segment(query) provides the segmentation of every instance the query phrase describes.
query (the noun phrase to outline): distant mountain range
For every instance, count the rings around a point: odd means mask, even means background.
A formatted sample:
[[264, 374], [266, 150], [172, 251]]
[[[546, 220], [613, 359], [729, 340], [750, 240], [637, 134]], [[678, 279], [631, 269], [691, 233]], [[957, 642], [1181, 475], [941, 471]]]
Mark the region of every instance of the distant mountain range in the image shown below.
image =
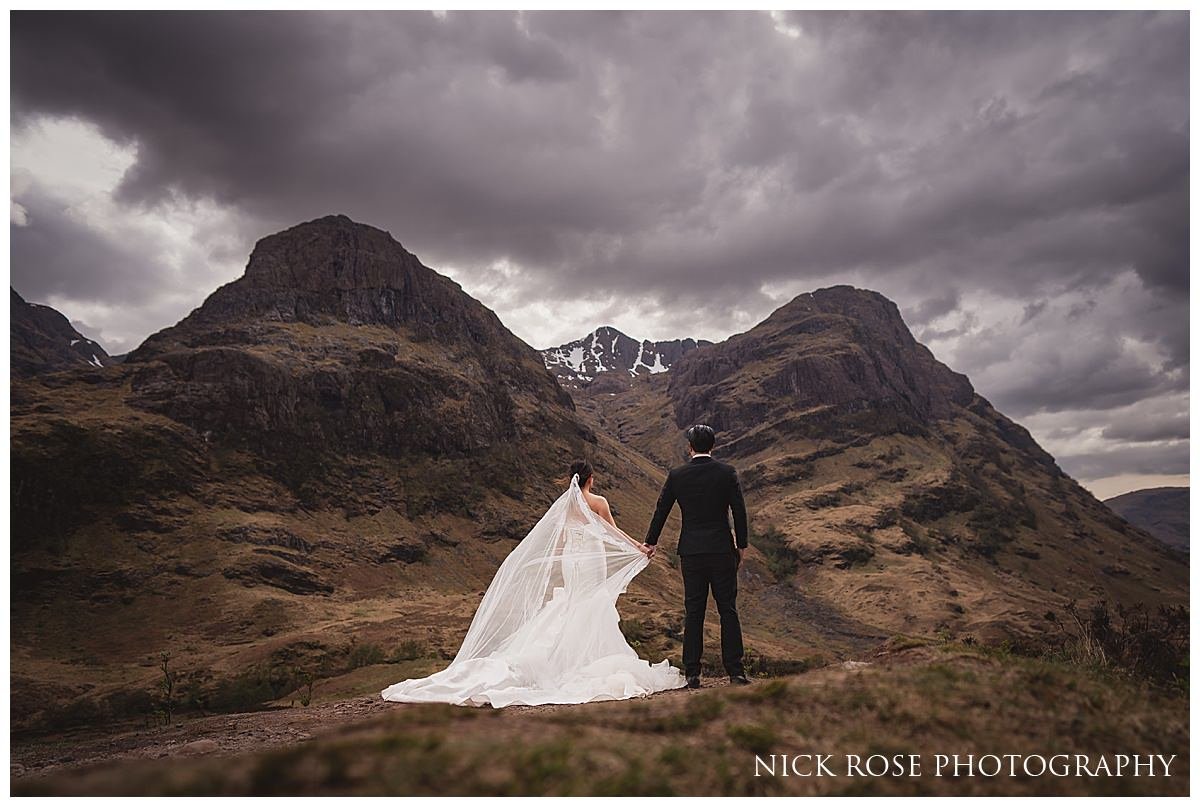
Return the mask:
[[65, 316], [50, 306], [28, 302], [14, 289], [10, 287], [10, 367], [13, 374], [24, 376], [86, 366], [102, 367], [114, 362], [99, 344], [85, 337], [76, 330]]
[[713, 344], [708, 341], [688, 338], [665, 341], [636, 340], [610, 326], [603, 326], [582, 338], [559, 346], [541, 351], [546, 367], [552, 371], [565, 387], [579, 387], [594, 381], [597, 376], [606, 373], [626, 373], [631, 377], [665, 372], [681, 357], [699, 347]]
[[1168, 545], [1190, 553], [1189, 487], [1157, 487], [1128, 492], [1105, 500], [1104, 503], [1132, 524], [1147, 531]]

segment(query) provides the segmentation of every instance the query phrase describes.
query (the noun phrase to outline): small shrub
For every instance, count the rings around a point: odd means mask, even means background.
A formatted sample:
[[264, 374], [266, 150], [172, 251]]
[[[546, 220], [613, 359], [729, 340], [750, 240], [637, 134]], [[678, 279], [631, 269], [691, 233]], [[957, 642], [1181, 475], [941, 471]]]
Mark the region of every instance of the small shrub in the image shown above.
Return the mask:
[[649, 638], [649, 632], [641, 621], [634, 619], [626, 620], [622, 619], [619, 624], [620, 629], [626, 640], [631, 646], [635, 647], [644, 642]]
[[841, 491], [827, 491], [810, 496], [805, 502], [805, 506], [812, 510], [817, 510], [836, 506], [842, 503], [843, 497]]
[[782, 580], [788, 578], [797, 571], [799, 564], [799, 555], [788, 543], [787, 536], [774, 526], [768, 526], [766, 529], [751, 536], [749, 543], [757, 548], [765, 557], [768, 569], [776, 578]]
[[773, 679], [752, 687], [748, 687], [731, 695], [735, 699], [746, 702], [756, 703], [786, 700], [789, 693], [789, 682], [784, 679]]
[[100, 725], [106, 716], [102, 706], [90, 697], [85, 696], [63, 704], [57, 704], [46, 708], [43, 712], [38, 726], [39, 730], [54, 731], [85, 726], [95, 726]]
[[219, 682], [207, 699], [208, 708], [213, 711], [224, 712], [252, 711], [263, 708], [266, 703], [279, 698], [296, 687], [291, 674], [278, 666], [262, 664], [252, 667], [232, 677]]
[[502, 795], [531, 795], [549, 793], [555, 786], [559, 786], [570, 777], [572, 748], [569, 742], [548, 742], [518, 749], [512, 764], [514, 776], [507, 791], [502, 791]]
[[929, 646], [929, 640], [921, 637], [899, 634], [891, 637], [887, 642], [888, 649], [894, 651], [901, 651], [917, 647]]
[[969, 547], [971, 552], [991, 560], [1006, 545], [1014, 539], [1018, 522], [1011, 513], [1006, 512], [991, 502], [985, 502], [977, 507], [968, 519], [967, 524], [976, 534], [977, 538]]
[[667, 560], [667, 562], [670, 568], [676, 570], [679, 568], [679, 556], [676, 552], [669, 550], [662, 550]]
[[668, 746], [660, 752], [659, 758], [659, 762], [666, 768], [669, 773], [676, 774], [682, 773], [687, 770], [689, 758], [689, 752], [678, 746]]
[[309, 671], [293, 670], [293, 680], [299, 683], [299, 688], [297, 691], [297, 696], [302, 706], [306, 707], [311, 704], [314, 681], [313, 675]]
[[354, 642], [351, 647], [349, 654], [348, 663], [351, 670], [366, 666], [383, 663], [385, 656], [383, 649], [375, 643], [360, 643]]
[[171, 722], [175, 706], [174, 692], [177, 679], [177, 673], [169, 668], [170, 655], [164, 651], [160, 656], [160, 669], [162, 673], [162, 678], [159, 683], [160, 700], [158, 705], [161, 713], [164, 717], [167, 724]]
[[910, 551], [923, 556], [928, 554], [935, 549], [931, 534], [924, 533], [918, 525], [909, 518], [901, 518], [898, 523], [908, 540], [906, 548]]
[[750, 677], [775, 677], [799, 674], [820, 666], [824, 663], [823, 659], [816, 657], [801, 659], [782, 659], [769, 657], [753, 649], [749, 649], [745, 653], [743, 659], [746, 675]]
[[422, 658], [428, 655], [429, 651], [425, 644], [417, 640], [410, 639], [401, 642], [395, 649], [387, 660], [391, 663], [395, 663]]
[[838, 561], [833, 564], [835, 568], [846, 569], [867, 563], [875, 556], [875, 550], [869, 543], [861, 542], [859, 544], [848, 546], [837, 553]]
[[778, 737], [772, 729], [766, 726], [758, 724], [732, 725], [727, 730], [727, 735], [737, 746], [757, 755], [767, 754], [778, 744]]
[[716, 718], [723, 712], [725, 705], [723, 701], [712, 695], [707, 694], [687, 698], [682, 708], [678, 711], [662, 715], [630, 721], [625, 727], [631, 730], [661, 733], [669, 733], [693, 731]]
[[1107, 601], [1100, 600], [1082, 612], [1073, 600], [1068, 606], [1069, 626], [1050, 613], [1046, 614], [1062, 631], [1063, 640], [1054, 651], [1072, 660], [1104, 668], [1116, 669], [1160, 685], [1187, 687], [1189, 678], [1189, 637], [1190, 617], [1187, 606], [1160, 606], [1152, 613], [1142, 602], [1129, 607], [1118, 604], [1115, 614], [1110, 610]]

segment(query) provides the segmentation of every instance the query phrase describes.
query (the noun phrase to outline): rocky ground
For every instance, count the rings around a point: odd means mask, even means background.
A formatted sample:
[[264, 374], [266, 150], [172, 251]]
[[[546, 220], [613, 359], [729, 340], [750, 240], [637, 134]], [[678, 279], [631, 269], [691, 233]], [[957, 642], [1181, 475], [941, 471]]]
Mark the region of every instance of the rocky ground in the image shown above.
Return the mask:
[[47, 775], [57, 775], [106, 762], [218, 755], [234, 755], [295, 744], [312, 739], [314, 735], [386, 712], [395, 706], [375, 697], [363, 696], [354, 699], [236, 714], [178, 718], [169, 725], [118, 730], [111, 734], [84, 732], [14, 746], [9, 771], [14, 780]]

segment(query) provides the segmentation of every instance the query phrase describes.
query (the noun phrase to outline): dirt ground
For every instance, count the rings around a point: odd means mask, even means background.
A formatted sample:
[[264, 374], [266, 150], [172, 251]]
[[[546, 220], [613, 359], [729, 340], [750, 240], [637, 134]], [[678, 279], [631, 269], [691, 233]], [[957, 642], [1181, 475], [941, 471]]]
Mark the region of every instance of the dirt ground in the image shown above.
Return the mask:
[[[376, 695], [366, 695], [305, 706], [298, 705], [251, 712], [178, 718], [170, 725], [130, 728], [109, 733], [83, 731], [13, 743], [10, 758], [10, 776], [14, 781], [25, 777], [60, 774], [70, 770], [123, 760], [163, 759], [167, 757], [232, 756], [294, 745], [362, 723], [366, 719], [404, 709], [407, 705], [386, 701]], [[576, 708], [572, 705], [510, 706], [501, 711], [508, 715], [533, 714]], [[682, 691], [658, 693], [644, 700], [679, 697]], [[726, 686], [721, 680], [703, 682], [702, 690]], [[481, 709], [489, 712], [491, 707], [460, 707], [465, 710]]]

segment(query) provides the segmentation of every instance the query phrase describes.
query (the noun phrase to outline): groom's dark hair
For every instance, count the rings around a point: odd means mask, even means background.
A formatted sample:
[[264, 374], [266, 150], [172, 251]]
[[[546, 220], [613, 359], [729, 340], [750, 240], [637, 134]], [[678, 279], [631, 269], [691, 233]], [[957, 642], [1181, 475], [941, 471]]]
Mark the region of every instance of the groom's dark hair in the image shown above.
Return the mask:
[[572, 475], [578, 474], [579, 478], [579, 486], [582, 488], [593, 475], [593, 470], [591, 464], [584, 460], [576, 460], [571, 464], [568, 476], [568, 481]]
[[690, 446], [698, 453], [706, 453], [710, 452], [715, 444], [715, 432], [710, 426], [702, 424], [697, 424], [690, 427], [686, 432], [686, 436]]

